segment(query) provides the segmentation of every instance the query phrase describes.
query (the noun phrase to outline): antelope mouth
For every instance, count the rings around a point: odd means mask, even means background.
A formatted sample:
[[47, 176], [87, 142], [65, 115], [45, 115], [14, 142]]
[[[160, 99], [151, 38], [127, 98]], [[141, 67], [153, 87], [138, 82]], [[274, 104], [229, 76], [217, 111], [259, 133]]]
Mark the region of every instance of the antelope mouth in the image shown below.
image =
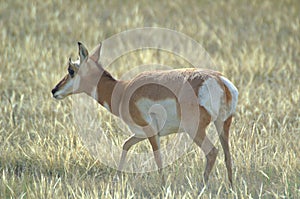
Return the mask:
[[53, 98], [57, 99], [58, 100], [65, 98], [64, 97], [60, 95], [53, 94]]
[[58, 95], [56, 91], [58, 90], [57, 89], [53, 89], [51, 92], [53, 97], [54, 98], [58, 100], [65, 98], [61, 95], [59, 93]]

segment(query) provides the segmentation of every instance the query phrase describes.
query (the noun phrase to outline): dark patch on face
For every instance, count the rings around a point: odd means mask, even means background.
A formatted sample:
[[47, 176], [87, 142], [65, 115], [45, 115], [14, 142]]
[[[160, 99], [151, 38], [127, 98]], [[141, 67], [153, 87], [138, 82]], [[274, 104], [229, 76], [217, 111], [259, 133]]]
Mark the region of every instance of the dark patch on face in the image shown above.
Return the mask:
[[55, 87], [55, 88], [51, 90], [53, 91], [51, 91], [53, 95], [64, 85], [65, 85], [68, 79], [68, 75], [66, 75]]
[[72, 79], [74, 76], [75, 71], [70, 67], [68, 67], [68, 72], [70, 75]]

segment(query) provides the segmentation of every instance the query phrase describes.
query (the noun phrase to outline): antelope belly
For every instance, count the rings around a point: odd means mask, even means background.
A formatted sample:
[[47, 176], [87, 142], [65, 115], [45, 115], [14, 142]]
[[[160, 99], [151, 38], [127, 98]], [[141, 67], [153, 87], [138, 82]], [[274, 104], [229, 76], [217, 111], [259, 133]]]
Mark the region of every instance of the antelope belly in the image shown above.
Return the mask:
[[138, 100], [136, 104], [144, 120], [161, 136], [163, 136], [174, 133], [177, 133], [180, 123], [180, 119], [177, 113], [176, 99], [170, 99], [156, 100], [154, 101], [150, 99], [141, 98], [143, 99]]

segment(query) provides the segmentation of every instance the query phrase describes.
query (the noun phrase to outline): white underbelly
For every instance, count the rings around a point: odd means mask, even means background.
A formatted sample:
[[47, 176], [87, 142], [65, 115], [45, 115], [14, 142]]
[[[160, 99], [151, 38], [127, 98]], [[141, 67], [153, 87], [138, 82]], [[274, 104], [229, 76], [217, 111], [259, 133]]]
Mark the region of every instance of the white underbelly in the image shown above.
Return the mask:
[[[155, 132], [161, 136], [163, 136], [174, 133], [177, 133], [180, 123], [180, 116], [178, 116], [177, 111], [176, 100], [174, 99], [166, 99], [157, 101], [153, 101], [149, 99], [141, 98], [136, 104], [143, 118], [152, 128]], [[133, 133], [141, 135], [142, 134], [146, 134], [142, 131], [140, 130], [136, 130]]]

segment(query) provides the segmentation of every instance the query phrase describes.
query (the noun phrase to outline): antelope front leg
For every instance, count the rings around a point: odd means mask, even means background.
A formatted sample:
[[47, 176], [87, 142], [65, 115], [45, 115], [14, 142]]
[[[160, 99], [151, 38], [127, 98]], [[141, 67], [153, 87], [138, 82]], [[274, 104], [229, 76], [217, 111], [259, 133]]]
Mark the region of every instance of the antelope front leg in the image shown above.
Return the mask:
[[160, 176], [161, 176], [162, 180], [162, 184], [165, 185], [165, 178], [162, 172], [162, 167], [163, 167], [161, 154], [160, 149], [160, 143], [159, 136], [157, 135], [150, 137], [147, 139], [149, 140], [152, 147], [153, 152], [156, 163], [158, 167], [158, 171]]
[[132, 146], [145, 139], [147, 138], [143, 138], [135, 137], [134, 135], [132, 136], [125, 141], [123, 145], [123, 148], [121, 156], [118, 167], [117, 175], [114, 176], [114, 181], [117, 181], [118, 179], [118, 177], [123, 169], [126, 158], [127, 153]]

